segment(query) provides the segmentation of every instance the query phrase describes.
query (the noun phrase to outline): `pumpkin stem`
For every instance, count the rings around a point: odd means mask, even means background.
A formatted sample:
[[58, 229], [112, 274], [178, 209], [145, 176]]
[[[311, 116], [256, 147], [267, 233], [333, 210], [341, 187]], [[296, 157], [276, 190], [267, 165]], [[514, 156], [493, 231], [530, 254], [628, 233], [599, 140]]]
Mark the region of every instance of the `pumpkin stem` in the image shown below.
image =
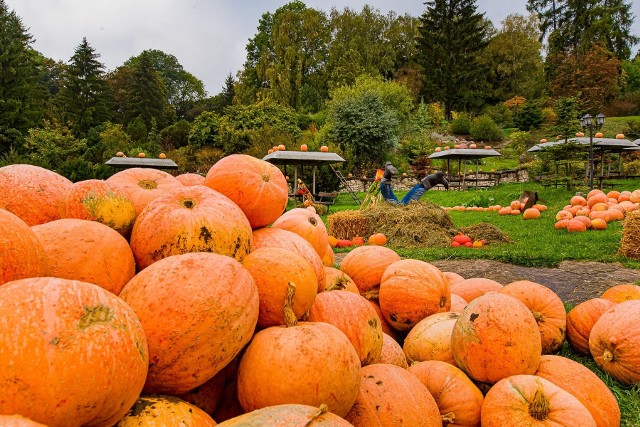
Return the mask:
[[325, 291], [344, 290], [346, 289], [348, 281], [347, 277], [343, 275], [343, 276], [338, 277], [329, 287], [325, 289]]
[[308, 219], [310, 223], [314, 226], [318, 225], [317, 224], [317, 220], [313, 217], [309, 217]]
[[261, 174], [261, 179], [265, 182], [269, 182], [270, 180], [270, 175], [268, 174], [263, 174], [262, 176]]
[[152, 180], [142, 180], [138, 182], [138, 184], [139, 186], [144, 189], [149, 189], [149, 190], [158, 188], [157, 187], [157, 182], [156, 182]]
[[603, 357], [603, 360], [607, 362], [611, 362], [614, 358], [613, 353], [612, 354], [609, 350], [605, 350], [602, 357]]
[[187, 200], [183, 200], [182, 204], [185, 208], [190, 209], [191, 209], [195, 206], [195, 202], [194, 201], [190, 199], [185, 199]]
[[303, 427], [307, 427], [312, 426], [317, 419], [323, 415], [328, 412], [328, 407], [325, 403], [321, 404], [317, 411], [313, 414], [312, 415], [310, 419], [307, 423], [305, 423]]
[[368, 300], [378, 300], [379, 296], [379, 287], [378, 287], [364, 293], [363, 296]]
[[298, 322], [297, 318], [292, 308], [293, 304], [293, 299], [295, 295], [295, 284], [292, 282], [288, 282], [287, 295], [285, 299], [284, 308], [284, 318], [286, 326], [289, 327], [296, 326]]
[[443, 424], [443, 426], [446, 426], [450, 424], [455, 424], [455, 414], [452, 412], [450, 412], [446, 414], [441, 416]]
[[543, 322], [545, 320], [543, 314], [539, 312], [532, 312], [535, 319], [537, 323]]
[[532, 417], [533, 418], [539, 421], [543, 421], [548, 418], [548, 414], [550, 410], [549, 405], [549, 401], [545, 394], [540, 383], [536, 392], [533, 399], [529, 405], [529, 412]]

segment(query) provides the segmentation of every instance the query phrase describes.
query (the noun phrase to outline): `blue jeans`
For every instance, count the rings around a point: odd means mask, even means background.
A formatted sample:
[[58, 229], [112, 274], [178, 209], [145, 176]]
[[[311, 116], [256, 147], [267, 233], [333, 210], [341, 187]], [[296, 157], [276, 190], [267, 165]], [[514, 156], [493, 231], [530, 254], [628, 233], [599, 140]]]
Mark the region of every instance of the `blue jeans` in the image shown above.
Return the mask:
[[406, 205], [412, 201], [418, 201], [427, 190], [427, 189], [422, 183], [418, 183], [408, 192], [400, 202], [400, 204]]
[[394, 203], [399, 203], [397, 197], [394, 193], [391, 184], [381, 183], [380, 186], [380, 191], [384, 199], [389, 202]]

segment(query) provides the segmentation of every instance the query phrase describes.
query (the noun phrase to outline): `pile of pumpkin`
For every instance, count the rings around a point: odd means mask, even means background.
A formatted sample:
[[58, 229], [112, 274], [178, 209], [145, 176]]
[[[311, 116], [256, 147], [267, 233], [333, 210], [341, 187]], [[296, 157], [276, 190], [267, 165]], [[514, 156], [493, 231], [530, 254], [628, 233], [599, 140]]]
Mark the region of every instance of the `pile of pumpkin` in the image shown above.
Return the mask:
[[[339, 239], [332, 235], [328, 235], [328, 243], [331, 248], [342, 248], [356, 246], [361, 246], [365, 244], [364, 237], [356, 236], [351, 239]], [[384, 246], [387, 242], [387, 237], [382, 233], [374, 233], [368, 238], [366, 242], [370, 245], [379, 245]]]
[[541, 216], [541, 212], [547, 211], [547, 206], [542, 204], [534, 204], [532, 207], [525, 209], [526, 201], [522, 202], [518, 200], [513, 200], [509, 206], [494, 205], [487, 207], [469, 206], [465, 207], [460, 205], [444, 209], [462, 212], [468, 211], [479, 212], [489, 212], [494, 211], [503, 216], [508, 215], [518, 216], [521, 215], [523, 219], [539, 219]]
[[606, 193], [598, 189], [594, 189], [589, 192], [586, 198], [580, 195], [576, 195], [572, 197], [569, 204], [563, 207], [556, 215], [555, 229], [565, 229], [569, 232], [584, 232], [589, 229], [596, 230], [603, 230], [607, 228], [607, 223], [624, 219], [626, 213], [637, 210], [640, 205], [640, 190], [617, 192], [619, 191], [612, 190]]
[[[595, 374], [576, 362], [553, 355], [565, 340], [565, 312], [561, 300], [545, 286], [521, 280], [504, 286], [488, 279], [465, 279], [422, 261], [402, 258], [390, 248], [370, 244], [353, 249], [336, 270], [324, 223], [312, 208], [299, 208], [283, 213], [288, 195], [285, 178], [277, 167], [246, 155], [231, 155], [214, 164], [205, 178], [195, 175], [172, 176], [154, 169], [127, 169], [104, 181], [71, 182], [51, 171], [27, 165], [0, 167], [0, 312], [4, 315], [0, 327], [0, 422], [51, 426], [216, 425], [283, 425], [380, 426], [504, 425], [504, 419], [515, 425], [564, 417], [576, 426], [617, 425], [620, 417], [616, 399]], [[594, 310], [577, 316], [593, 357], [604, 371], [625, 384], [640, 382], [640, 339], [634, 331], [640, 319], [640, 301], [626, 301], [610, 307], [596, 323]], [[589, 336], [585, 324], [594, 323]]]

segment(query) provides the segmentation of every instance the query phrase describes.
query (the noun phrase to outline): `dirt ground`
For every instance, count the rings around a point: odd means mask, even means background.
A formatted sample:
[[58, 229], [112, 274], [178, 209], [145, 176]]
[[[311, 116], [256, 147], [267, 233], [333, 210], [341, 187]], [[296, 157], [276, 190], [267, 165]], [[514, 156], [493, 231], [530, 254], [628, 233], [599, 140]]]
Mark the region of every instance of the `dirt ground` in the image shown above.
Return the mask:
[[[576, 304], [598, 296], [605, 290], [613, 285], [640, 281], [640, 270], [626, 268], [620, 263], [611, 263], [564, 261], [556, 268], [546, 268], [526, 267], [509, 264], [491, 260], [443, 260], [431, 262], [443, 271], [449, 271], [457, 273], [466, 278], [481, 277], [493, 279], [504, 285], [516, 280], [529, 280], [548, 287], [558, 294], [563, 301]], [[345, 254], [336, 254], [336, 262], [339, 263]]]

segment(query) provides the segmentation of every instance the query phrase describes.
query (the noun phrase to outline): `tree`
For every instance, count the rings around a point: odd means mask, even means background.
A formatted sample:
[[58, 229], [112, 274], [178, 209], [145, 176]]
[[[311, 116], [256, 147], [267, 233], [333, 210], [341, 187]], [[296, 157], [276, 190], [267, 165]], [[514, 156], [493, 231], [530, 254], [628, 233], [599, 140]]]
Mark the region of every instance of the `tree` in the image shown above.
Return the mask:
[[453, 109], [467, 110], [477, 106], [482, 96], [482, 88], [485, 83], [486, 69], [478, 62], [478, 57], [488, 42], [489, 23], [485, 19], [483, 14], [479, 14], [474, 0], [430, 0], [425, 2], [427, 9], [420, 19], [421, 23], [418, 41], [418, 61], [425, 71], [425, 82], [422, 93], [428, 102], [439, 101], [443, 103], [447, 120], [451, 120]]
[[108, 90], [104, 76], [104, 65], [98, 61], [99, 56], [84, 37], [81, 42], [76, 48], [74, 54], [71, 58], [64, 75], [64, 85], [61, 91], [61, 101], [64, 106], [64, 116], [69, 122], [75, 134], [79, 136], [86, 136], [89, 129], [109, 119], [110, 114], [107, 103], [107, 94]]
[[564, 10], [566, 6], [566, 0], [527, 0], [527, 9], [530, 13], [534, 13], [538, 17], [540, 30], [539, 39], [542, 42], [547, 35], [557, 30], [564, 22]]
[[576, 99], [571, 97], [561, 97], [556, 100], [554, 104], [554, 111], [557, 117], [555, 130], [558, 134], [563, 136], [565, 140], [572, 137], [574, 133], [580, 129], [580, 124], [578, 118], [578, 112], [577, 107], [578, 103]]

